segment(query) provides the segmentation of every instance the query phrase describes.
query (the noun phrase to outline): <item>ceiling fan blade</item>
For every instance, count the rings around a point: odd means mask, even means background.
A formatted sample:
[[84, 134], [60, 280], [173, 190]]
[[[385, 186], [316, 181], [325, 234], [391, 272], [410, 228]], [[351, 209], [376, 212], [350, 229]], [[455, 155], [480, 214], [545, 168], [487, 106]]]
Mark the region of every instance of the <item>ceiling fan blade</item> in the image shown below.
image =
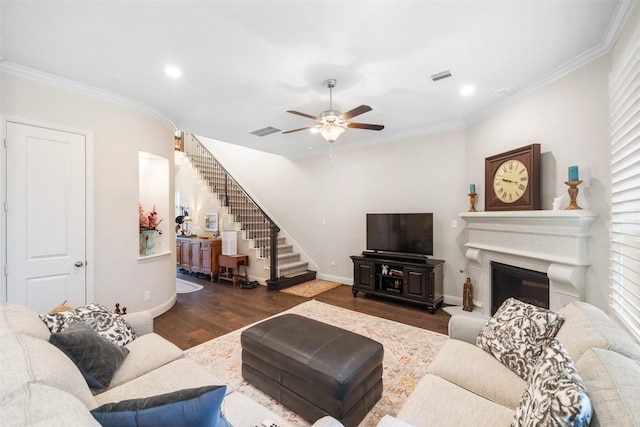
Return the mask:
[[316, 116], [311, 115], [304, 113], [292, 110], [287, 110], [288, 113], [290, 113], [305, 117], [315, 120], [320, 120], [320, 118]]
[[310, 127], [305, 127], [291, 130], [287, 131], [283, 131], [282, 134], [287, 134], [304, 130], [313, 128], [315, 126], [308, 126]]
[[343, 120], [347, 120], [351, 118], [367, 112], [372, 110], [372, 108], [366, 105], [359, 105], [361, 106], [355, 108], [340, 115], [339, 118]]
[[372, 130], [381, 131], [379, 130], [385, 129], [383, 125], [368, 124], [358, 123], [348, 123], [347, 127], [350, 128], [354, 128]]

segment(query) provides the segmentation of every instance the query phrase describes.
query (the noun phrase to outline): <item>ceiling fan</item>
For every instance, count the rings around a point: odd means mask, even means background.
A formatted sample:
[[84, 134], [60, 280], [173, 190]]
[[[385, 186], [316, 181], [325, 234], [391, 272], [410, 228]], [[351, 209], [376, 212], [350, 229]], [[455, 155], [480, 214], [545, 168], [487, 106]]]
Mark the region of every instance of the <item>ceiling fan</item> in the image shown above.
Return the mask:
[[366, 105], [361, 105], [344, 113], [333, 110], [332, 103], [332, 90], [336, 85], [336, 79], [329, 79], [324, 82], [329, 89], [330, 93], [330, 104], [329, 109], [321, 113], [319, 117], [297, 111], [289, 110], [286, 112], [309, 118], [314, 120], [319, 123], [314, 126], [310, 126], [282, 132], [283, 134], [287, 134], [308, 129], [318, 132], [330, 143], [334, 142], [344, 133], [347, 128], [354, 128], [380, 131], [385, 127], [382, 125], [366, 124], [349, 122], [348, 120], [354, 117], [372, 110], [372, 108]]

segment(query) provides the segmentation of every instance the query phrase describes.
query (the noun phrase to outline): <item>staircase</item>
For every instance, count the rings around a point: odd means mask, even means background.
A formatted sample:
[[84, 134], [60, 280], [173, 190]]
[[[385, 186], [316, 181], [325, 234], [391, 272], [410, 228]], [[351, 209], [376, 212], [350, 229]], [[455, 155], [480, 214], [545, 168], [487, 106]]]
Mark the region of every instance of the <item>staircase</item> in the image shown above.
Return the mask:
[[301, 255], [293, 251], [293, 245], [286, 243], [286, 238], [278, 235], [280, 229], [239, 185], [200, 142], [196, 137], [190, 134], [183, 134], [180, 143], [180, 149], [198, 173], [201, 180], [207, 185], [209, 193], [216, 199], [231, 221], [229, 228], [239, 230], [243, 239], [249, 240], [249, 247], [254, 250], [256, 258], [264, 260], [265, 268], [269, 270], [269, 278], [266, 282], [269, 290], [277, 290], [315, 279], [316, 272], [308, 269], [308, 263], [301, 260]]

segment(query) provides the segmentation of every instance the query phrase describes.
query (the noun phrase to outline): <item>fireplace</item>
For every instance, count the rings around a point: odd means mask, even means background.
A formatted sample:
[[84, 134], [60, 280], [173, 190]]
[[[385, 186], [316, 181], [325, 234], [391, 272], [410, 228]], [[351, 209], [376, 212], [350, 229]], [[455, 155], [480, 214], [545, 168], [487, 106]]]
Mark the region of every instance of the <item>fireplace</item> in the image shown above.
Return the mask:
[[491, 261], [492, 304], [491, 313], [493, 315], [505, 300], [512, 297], [516, 298], [524, 302], [544, 308], [549, 308], [549, 280], [547, 274], [540, 272]]
[[[466, 246], [467, 274], [474, 286], [474, 307], [489, 317], [495, 312], [492, 279], [492, 265], [497, 263], [525, 270], [545, 276], [548, 298], [545, 304], [554, 311], [571, 302], [584, 300], [585, 288], [585, 271], [589, 264], [587, 249], [590, 236], [589, 229], [598, 216], [594, 213], [586, 210], [573, 210], [551, 211], [532, 211], [478, 212], [463, 213], [459, 216], [467, 223], [465, 228], [468, 235]], [[540, 296], [543, 291], [537, 279], [532, 280], [526, 277], [526, 298], [544, 300]]]

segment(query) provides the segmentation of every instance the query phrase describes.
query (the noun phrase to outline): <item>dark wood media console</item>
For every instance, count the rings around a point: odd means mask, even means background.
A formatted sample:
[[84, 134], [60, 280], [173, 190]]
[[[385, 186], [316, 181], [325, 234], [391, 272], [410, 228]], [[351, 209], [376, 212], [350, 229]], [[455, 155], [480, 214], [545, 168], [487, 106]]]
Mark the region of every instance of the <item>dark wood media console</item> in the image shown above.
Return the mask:
[[350, 257], [354, 264], [354, 280], [352, 292], [355, 298], [359, 292], [378, 295], [394, 299], [412, 302], [426, 306], [430, 313], [434, 314], [443, 301], [443, 260], [429, 259], [423, 256], [394, 254], [364, 251], [362, 255]]

